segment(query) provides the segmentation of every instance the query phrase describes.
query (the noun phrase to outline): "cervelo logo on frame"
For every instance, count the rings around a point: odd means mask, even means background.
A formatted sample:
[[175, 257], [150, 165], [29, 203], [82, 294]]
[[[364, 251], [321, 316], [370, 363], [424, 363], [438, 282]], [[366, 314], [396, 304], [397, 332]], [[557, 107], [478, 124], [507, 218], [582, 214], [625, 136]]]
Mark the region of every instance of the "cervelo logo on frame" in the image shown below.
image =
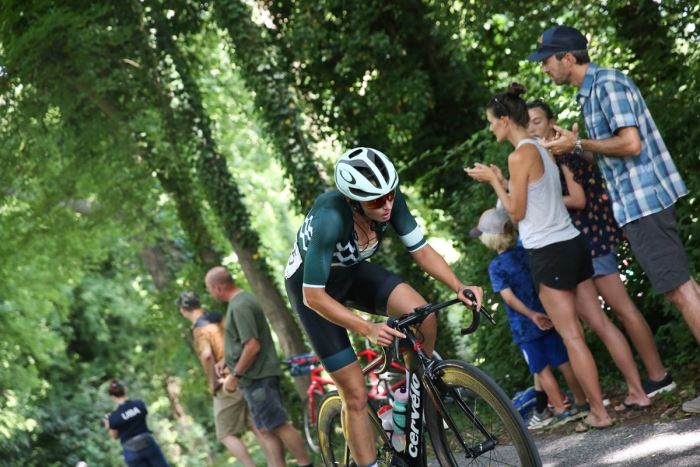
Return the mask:
[[410, 393], [412, 409], [411, 416], [411, 429], [409, 437], [409, 448], [408, 450], [411, 457], [416, 458], [418, 455], [418, 450], [420, 439], [418, 426], [416, 426], [417, 422], [420, 418], [422, 411], [420, 406], [421, 402], [420, 391], [420, 381], [416, 373], [412, 373], [411, 378], [411, 382]]

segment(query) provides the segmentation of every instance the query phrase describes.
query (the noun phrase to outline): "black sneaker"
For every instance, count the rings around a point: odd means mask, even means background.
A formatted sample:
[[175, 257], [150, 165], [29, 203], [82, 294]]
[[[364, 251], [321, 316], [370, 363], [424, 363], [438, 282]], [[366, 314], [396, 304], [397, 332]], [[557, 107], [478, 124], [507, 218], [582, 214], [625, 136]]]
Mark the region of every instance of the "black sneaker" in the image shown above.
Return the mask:
[[667, 372], [664, 377], [661, 381], [654, 381], [650, 379], [646, 380], [643, 384], [643, 388], [648, 397], [652, 397], [662, 392], [669, 391], [675, 388], [676, 384], [673, 380], [672, 376]]

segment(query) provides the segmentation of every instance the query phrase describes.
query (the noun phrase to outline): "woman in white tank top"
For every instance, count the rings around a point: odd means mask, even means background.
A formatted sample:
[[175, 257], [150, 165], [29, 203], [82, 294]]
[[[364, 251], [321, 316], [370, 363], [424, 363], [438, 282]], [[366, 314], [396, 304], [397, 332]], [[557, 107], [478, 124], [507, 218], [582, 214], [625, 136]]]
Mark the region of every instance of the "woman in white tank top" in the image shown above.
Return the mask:
[[487, 106], [487, 118], [490, 124], [489, 130], [496, 136], [498, 142], [508, 141], [516, 148], [508, 157], [510, 181], [505, 180], [498, 167], [479, 164], [465, 170], [473, 179], [491, 184], [504, 208], [518, 225], [523, 245], [528, 252], [531, 271], [541, 300], [556, 329], [564, 340], [572, 366], [590, 404], [590, 415], [577, 427], [577, 431], [584, 431], [591, 427], [603, 428], [613, 423], [603, 404], [598, 379], [597, 367], [585, 340], [577, 315], [586, 323], [596, 323], [595, 328], [606, 330], [599, 334], [626, 380], [630, 391], [623, 404], [615, 409], [643, 408], [651, 403], [642, 388], [641, 381], [629, 345], [621, 332], [610, 321], [601, 309], [592, 280], [593, 270], [589, 250], [579, 232], [572, 224], [562, 198], [558, 169], [545, 150], [530, 135], [527, 129], [529, 118], [526, 102], [519, 96], [525, 92], [524, 86], [512, 82], [507, 92], [497, 94]]

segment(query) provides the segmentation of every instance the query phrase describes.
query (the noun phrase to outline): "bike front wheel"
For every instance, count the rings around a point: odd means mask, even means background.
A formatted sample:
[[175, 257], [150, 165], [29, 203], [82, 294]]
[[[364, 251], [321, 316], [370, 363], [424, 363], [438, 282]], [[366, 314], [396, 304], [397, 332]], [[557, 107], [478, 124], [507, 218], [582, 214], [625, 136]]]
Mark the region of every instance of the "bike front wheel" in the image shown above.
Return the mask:
[[[342, 402], [336, 390], [326, 394], [321, 402], [317, 420], [319, 447], [325, 467], [347, 467], [356, 465], [349, 450], [342, 426]], [[383, 448], [384, 442], [375, 425], [375, 447], [378, 465], [382, 467], [388, 467], [391, 462], [391, 454], [389, 450]], [[373, 410], [371, 406], [368, 401], [368, 410]]]
[[486, 373], [464, 362], [453, 360], [449, 360], [440, 363], [433, 371], [439, 376], [433, 381], [439, 397], [461, 438], [473, 453], [465, 449], [456, 433], [446, 423], [435, 405], [430, 400], [426, 405], [426, 415], [427, 427], [436, 456], [441, 466], [511, 466], [534, 467], [541, 466], [541, 461], [535, 444], [522, 418], [504, 392]]

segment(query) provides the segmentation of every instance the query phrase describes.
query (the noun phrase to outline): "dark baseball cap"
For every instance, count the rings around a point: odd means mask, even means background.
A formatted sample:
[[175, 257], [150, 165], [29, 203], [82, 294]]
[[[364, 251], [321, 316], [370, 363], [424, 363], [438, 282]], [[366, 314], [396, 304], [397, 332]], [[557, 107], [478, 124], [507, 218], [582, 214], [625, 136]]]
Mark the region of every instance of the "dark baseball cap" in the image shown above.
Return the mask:
[[201, 308], [201, 303], [199, 298], [195, 292], [191, 291], [183, 291], [180, 295], [176, 301], [176, 304], [181, 307], [188, 311], [197, 310], [195, 309]]
[[490, 209], [484, 212], [481, 217], [478, 226], [470, 230], [470, 236], [473, 238], [479, 237], [482, 233], [505, 234], [505, 227], [508, 222], [512, 222], [508, 214], [504, 209], [497, 208], [495, 209]]
[[537, 46], [537, 51], [527, 57], [526, 60], [535, 62], [543, 60], [556, 53], [587, 49], [588, 40], [579, 30], [572, 27], [561, 25], [547, 30], [540, 36]]

